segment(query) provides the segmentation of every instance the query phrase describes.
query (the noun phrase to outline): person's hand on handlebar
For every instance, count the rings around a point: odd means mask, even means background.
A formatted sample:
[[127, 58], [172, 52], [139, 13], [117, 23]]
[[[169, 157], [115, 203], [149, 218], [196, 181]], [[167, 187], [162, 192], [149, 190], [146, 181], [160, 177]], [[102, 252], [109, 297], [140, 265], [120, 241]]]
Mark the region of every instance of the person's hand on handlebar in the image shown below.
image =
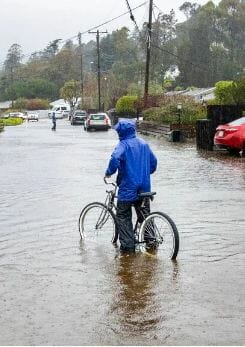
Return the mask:
[[116, 187], [117, 186], [115, 182], [108, 182], [108, 178], [109, 179], [112, 177], [110, 176], [104, 176], [104, 180], [105, 184], [110, 184]]
[[107, 185], [108, 184], [107, 179], [108, 179], [112, 176], [104, 176], [104, 181]]

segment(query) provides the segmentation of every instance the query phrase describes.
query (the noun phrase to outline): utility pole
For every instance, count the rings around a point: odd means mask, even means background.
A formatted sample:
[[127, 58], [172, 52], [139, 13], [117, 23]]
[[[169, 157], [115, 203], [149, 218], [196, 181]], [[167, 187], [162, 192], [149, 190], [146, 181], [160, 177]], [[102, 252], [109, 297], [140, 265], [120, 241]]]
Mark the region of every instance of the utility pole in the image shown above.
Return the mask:
[[14, 106], [14, 96], [13, 81], [13, 67], [11, 64], [10, 72], [11, 88], [11, 105], [13, 109]]
[[148, 29], [147, 44], [146, 57], [146, 61], [145, 80], [145, 84], [144, 97], [144, 101], [145, 107], [147, 104], [148, 94], [149, 76], [150, 58], [151, 39], [152, 33], [152, 16], [153, 4], [153, 0], [150, 0], [149, 3], [149, 19], [147, 27]]
[[102, 31], [101, 33], [98, 29], [96, 32], [89, 31], [89, 33], [96, 33], [97, 49], [97, 70], [98, 88], [98, 111], [102, 110], [101, 109], [101, 82], [100, 84], [101, 79], [100, 62], [100, 52], [99, 39], [99, 35], [103, 33], [107, 33], [107, 31]]
[[81, 107], [84, 108], [83, 103], [84, 105], [84, 91], [83, 74], [83, 63], [82, 46], [81, 38], [81, 34], [79, 31], [78, 35], [78, 39], [80, 51], [80, 75], [81, 91]]

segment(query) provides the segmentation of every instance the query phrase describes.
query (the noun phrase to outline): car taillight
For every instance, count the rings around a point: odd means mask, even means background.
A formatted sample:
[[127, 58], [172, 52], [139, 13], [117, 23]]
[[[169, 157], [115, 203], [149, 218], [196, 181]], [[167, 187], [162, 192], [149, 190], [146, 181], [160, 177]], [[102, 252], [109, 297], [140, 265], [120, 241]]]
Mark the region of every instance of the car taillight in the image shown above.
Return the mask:
[[225, 131], [230, 133], [235, 132], [239, 129], [235, 128], [228, 128], [226, 129], [225, 130]]
[[108, 120], [109, 119], [105, 118], [105, 123], [108, 124]]

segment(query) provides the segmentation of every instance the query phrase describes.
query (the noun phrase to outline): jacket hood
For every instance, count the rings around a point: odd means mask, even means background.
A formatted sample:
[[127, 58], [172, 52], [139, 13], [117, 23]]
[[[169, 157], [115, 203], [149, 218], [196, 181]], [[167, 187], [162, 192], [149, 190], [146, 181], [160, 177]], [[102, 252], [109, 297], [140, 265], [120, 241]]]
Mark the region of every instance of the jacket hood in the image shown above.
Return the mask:
[[136, 126], [134, 121], [132, 120], [120, 120], [114, 127], [114, 128], [117, 132], [120, 140], [124, 140], [130, 138], [136, 137]]

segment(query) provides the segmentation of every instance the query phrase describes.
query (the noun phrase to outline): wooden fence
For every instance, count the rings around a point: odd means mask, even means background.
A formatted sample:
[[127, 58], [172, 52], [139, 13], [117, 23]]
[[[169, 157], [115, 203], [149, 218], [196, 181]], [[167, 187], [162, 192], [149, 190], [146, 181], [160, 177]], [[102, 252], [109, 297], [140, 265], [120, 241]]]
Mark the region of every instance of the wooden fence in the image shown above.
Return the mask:
[[147, 135], [151, 135], [161, 137], [161, 136], [169, 139], [170, 133], [171, 132], [176, 130], [177, 131], [181, 130], [181, 141], [185, 138], [195, 138], [196, 132], [195, 126], [189, 125], [171, 123], [173, 124], [159, 124], [155, 122], [145, 121], [143, 121], [138, 124], [138, 126], [137, 130], [141, 133]]
[[196, 144], [198, 149], [201, 149], [208, 150], [212, 151], [213, 149], [214, 143], [213, 145], [214, 129], [213, 122], [209, 119], [205, 119], [201, 120], [198, 120], [196, 124]]
[[164, 124], [160, 125], [153, 122], [143, 121], [139, 123], [137, 129], [140, 133], [147, 135], [159, 136], [160, 137], [162, 136], [167, 138], [169, 135], [170, 130], [171, 132], [171, 125], [167, 124]]

